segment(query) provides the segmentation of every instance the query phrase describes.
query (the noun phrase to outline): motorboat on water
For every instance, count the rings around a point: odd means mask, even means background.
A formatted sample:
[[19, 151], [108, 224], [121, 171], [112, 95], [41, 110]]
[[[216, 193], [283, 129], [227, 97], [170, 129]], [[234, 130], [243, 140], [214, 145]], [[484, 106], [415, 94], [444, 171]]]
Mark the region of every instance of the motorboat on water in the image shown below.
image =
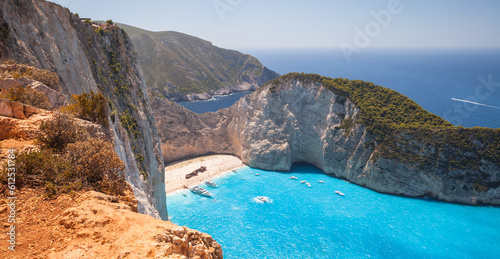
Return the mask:
[[312, 187], [311, 186], [307, 181], [306, 184], [308, 187]]
[[319, 181], [319, 183], [324, 183], [324, 181]]
[[339, 191], [335, 191], [335, 193], [341, 196], [344, 196], [345, 194]]
[[214, 188], [218, 188], [218, 185], [215, 183], [211, 181], [206, 181], [206, 185], [207, 185]]
[[260, 176], [260, 174], [258, 173], [256, 173], [255, 176]]
[[300, 182], [301, 184], [306, 183], [306, 181], [302, 181]]
[[207, 197], [211, 197], [213, 195], [205, 189], [198, 186], [196, 186], [192, 188], [191, 187], [190, 191], [196, 194]]
[[296, 180], [298, 179], [298, 178], [294, 176], [293, 176], [289, 178]]
[[266, 203], [264, 202], [269, 202], [269, 198], [265, 196], [259, 196], [256, 198], [260, 201]]
[[183, 196], [187, 197], [187, 194], [186, 193], [182, 193]]

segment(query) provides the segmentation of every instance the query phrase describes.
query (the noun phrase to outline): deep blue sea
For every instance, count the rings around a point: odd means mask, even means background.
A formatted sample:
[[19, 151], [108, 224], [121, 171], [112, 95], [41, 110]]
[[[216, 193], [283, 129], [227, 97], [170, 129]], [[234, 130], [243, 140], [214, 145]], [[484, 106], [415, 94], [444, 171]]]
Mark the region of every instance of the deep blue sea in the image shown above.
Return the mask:
[[[360, 53], [351, 56], [351, 62], [347, 62], [340, 50], [332, 49], [320, 50], [243, 50], [243, 52], [255, 56], [267, 67], [281, 74], [292, 72], [300, 72], [315, 73], [334, 78], [339, 77], [344, 78], [365, 80], [397, 91], [411, 98], [427, 110], [446, 119], [456, 125], [467, 127], [481, 126], [485, 127], [500, 128], [500, 49], [490, 50], [364, 50]], [[182, 103], [182, 105], [199, 113], [228, 107], [239, 98], [240, 94], [227, 97], [218, 97], [216, 101], [188, 103]], [[470, 101], [495, 107], [483, 106], [451, 100], [452, 98]]]
[[219, 95], [213, 96], [213, 98], [209, 100], [179, 102], [180, 105], [197, 113], [214, 112], [218, 111], [220, 109], [229, 107], [241, 98], [251, 92], [238, 92], [228, 95]]
[[[223, 247], [224, 258], [250, 259], [255, 258], [398, 258], [482, 258], [500, 258], [500, 208], [466, 206], [426, 200], [406, 198], [376, 193], [370, 190], [326, 175], [313, 166], [300, 164], [293, 167], [291, 172], [283, 173], [259, 170], [246, 167], [213, 180], [221, 187], [216, 189], [201, 185], [213, 194], [213, 199], [202, 197], [185, 191], [187, 198], [180, 193], [169, 195], [167, 199], [169, 213], [172, 222], [208, 233], [214, 237]], [[256, 196], [268, 196], [273, 202], [265, 203], [257, 201]], [[310, 183], [311, 187], [299, 183], [304, 180]], [[334, 194], [335, 190], [341, 191], [345, 196]], [[290, 176], [296, 176], [299, 180], [291, 180]]]
[[[222, 245], [225, 258], [249, 259], [254, 258], [492, 258], [500, 258], [500, 208], [467, 206], [420, 199], [413, 199], [381, 194], [326, 175], [311, 165], [295, 165], [289, 173], [264, 171], [248, 167], [214, 180], [222, 187], [210, 190], [214, 195], [214, 199], [204, 198], [187, 192], [188, 198], [179, 193], [168, 195], [168, 209], [172, 222], [208, 233]], [[348, 63], [338, 50], [247, 50], [242, 52], [256, 56], [265, 66], [282, 74], [293, 72], [317, 73], [325, 76], [367, 80], [398, 91], [414, 100], [429, 111], [443, 117], [456, 125], [500, 128], [500, 50], [425, 50], [400, 51], [366, 50], [352, 56], [352, 61]], [[227, 108], [246, 93], [238, 93], [230, 96], [219, 96], [210, 101], [201, 101], [181, 104], [199, 113]], [[261, 203], [256, 200], [256, 196], [266, 196], [272, 198], [272, 203]], [[344, 197], [334, 194], [335, 189], [345, 193]], [[299, 182], [303, 180], [309, 181], [311, 188]], [[300, 180], [289, 179], [293, 175]], [[476, 103], [457, 101], [452, 98]], [[256, 176], [250, 172], [262, 174]]]

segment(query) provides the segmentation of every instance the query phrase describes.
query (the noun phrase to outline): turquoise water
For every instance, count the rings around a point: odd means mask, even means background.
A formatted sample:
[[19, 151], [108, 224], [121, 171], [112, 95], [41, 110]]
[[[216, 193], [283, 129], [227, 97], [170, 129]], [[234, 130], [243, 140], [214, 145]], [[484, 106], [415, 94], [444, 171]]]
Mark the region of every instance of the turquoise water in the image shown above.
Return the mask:
[[[293, 167], [291, 172], [284, 173], [260, 170], [247, 167], [213, 180], [221, 186], [215, 189], [202, 185], [214, 195], [213, 199], [201, 197], [188, 192], [186, 198], [180, 193], [168, 195], [168, 208], [172, 222], [205, 232], [211, 235], [223, 246], [224, 258], [429, 258], [500, 258], [500, 208], [466, 206], [419, 199], [413, 199], [381, 194], [326, 175], [313, 166], [301, 164]], [[256, 196], [267, 196], [273, 200], [269, 204], [256, 201]], [[346, 196], [335, 195], [334, 190], [342, 191]], [[311, 187], [299, 183], [304, 180], [310, 183]], [[300, 179], [296, 180], [289, 179], [293, 175]]]

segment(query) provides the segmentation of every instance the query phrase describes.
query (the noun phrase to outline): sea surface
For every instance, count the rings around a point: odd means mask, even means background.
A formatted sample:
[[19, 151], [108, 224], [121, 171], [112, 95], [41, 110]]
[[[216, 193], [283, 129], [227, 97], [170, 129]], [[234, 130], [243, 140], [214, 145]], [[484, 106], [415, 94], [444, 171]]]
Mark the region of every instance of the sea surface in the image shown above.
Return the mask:
[[[301, 72], [321, 74], [323, 76], [365, 80], [397, 91], [407, 96], [418, 103], [425, 109], [448, 120], [455, 125], [470, 127], [478, 126], [485, 127], [500, 128], [500, 49], [474, 50], [363, 50], [358, 54], [353, 54], [349, 63], [341, 51], [336, 49], [322, 49], [318, 50], [242, 50], [242, 52], [250, 54], [256, 57], [267, 67], [281, 74], [292, 72]], [[180, 104], [199, 113], [201, 113], [229, 107], [244, 94], [239, 93], [227, 97], [221, 96], [209, 101], [188, 102]], [[483, 106], [454, 100], [451, 98], [489, 105]]]
[[[378, 193], [323, 174], [315, 167], [308, 165], [295, 165], [290, 172], [284, 173], [258, 170], [247, 167], [215, 180], [221, 187], [215, 190], [201, 184], [214, 194], [213, 200], [188, 193], [186, 198], [180, 193], [167, 195], [169, 215], [174, 223], [202, 231], [211, 235], [222, 245], [225, 258], [454, 258], [500, 258], [500, 207], [478, 207], [452, 204], [423, 199], [406, 198]], [[393, 89], [406, 95], [431, 112], [443, 117], [456, 125], [500, 128], [500, 50], [421, 50], [403, 51], [365, 50], [352, 56], [352, 62], [347, 62], [342, 53], [336, 50], [247, 50], [242, 52], [256, 56], [265, 66], [282, 74], [293, 72], [317, 73], [325, 76], [364, 80]], [[228, 107], [247, 93], [238, 93], [228, 96], [218, 96], [209, 101], [181, 103], [185, 107], [201, 113]], [[269, 203], [260, 203], [256, 196], [266, 196], [273, 200]], [[344, 197], [334, 194], [335, 189], [345, 193]], [[303, 180], [309, 181], [311, 188], [299, 182]], [[296, 180], [289, 179], [293, 175], [300, 179]]]
[[214, 112], [218, 111], [219, 109], [226, 108], [230, 107], [232, 105], [242, 97], [252, 92], [245, 91], [243, 92], [238, 92], [228, 95], [218, 95], [214, 96], [209, 100], [187, 101], [183, 102], [179, 102], [179, 104], [188, 109], [193, 111], [197, 113]]
[[[213, 180], [221, 187], [216, 189], [201, 185], [213, 194], [213, 198], [206, 198], [185, 191], [187, 198], [180, 193], [172, 194], [167, 197], [169, 214], [172, 222], [210, 234], [223, 246], [224, 258], [250, 259], [255, 258], [442, 258], [499, 258], [500, 252], [500, 208], [466, 206], [421, 199], [406, 198], [382, 194], [370, 190], [324, 174], [318, 169], [310, 165], [298, 164], [293, 167], [291, 172], [272, 172], [246, 167]], [[257, 196], [268, 196], [271, 202], [265, 203], [258, 201]], [[341, 191], [345, 196], [335, 195], [335, 190]], [[312, 187], [301, 183], [305, 179]], [[295, 175], [299, 180], [289, 179]]]

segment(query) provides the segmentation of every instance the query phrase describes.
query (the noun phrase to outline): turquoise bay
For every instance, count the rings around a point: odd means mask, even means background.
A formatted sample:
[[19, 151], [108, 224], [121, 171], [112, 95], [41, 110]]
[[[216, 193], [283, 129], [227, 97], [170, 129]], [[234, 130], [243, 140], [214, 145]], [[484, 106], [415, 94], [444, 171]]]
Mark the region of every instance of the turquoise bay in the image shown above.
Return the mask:
[[[221, 188], [214, 189], [201, 184], [213, 194], [213, 199], [201, 197], [188, 192], [186, 198], [180, 193], [168, 195], [168, 208], [172, 222], [205, 232], [211, 235], [222, 245], [225, 258], [497, 258], [500, 253], [500, 208], [465, 206], [428, 200], [407, 198], [381, 194], [324, 174], [318, 169], [309, 165], [297, 164], [287, 173], [260, 170], [247, 167], [215, 179]], [[273, 200], [269, 204], [256, 201], [256, 196], [267, 196]], [[335, 189], [344, 192], [345, 196], [335, 195]], [[311, 187], [299, 183], [304, 180], [310, 183]], [[299, 180], [289, 179], [295, 175]]]

